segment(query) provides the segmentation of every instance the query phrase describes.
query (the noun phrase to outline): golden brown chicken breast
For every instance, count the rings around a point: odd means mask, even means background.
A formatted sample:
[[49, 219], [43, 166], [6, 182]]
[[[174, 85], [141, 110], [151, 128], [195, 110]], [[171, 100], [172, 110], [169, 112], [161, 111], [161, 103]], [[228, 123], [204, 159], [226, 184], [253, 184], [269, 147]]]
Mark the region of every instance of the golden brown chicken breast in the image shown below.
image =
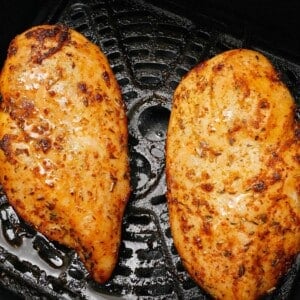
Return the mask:
[[217, 299], [255, 299], [275, 286], [280, 276], [285, 273], [300, 249], [300, 205], [299, 201], [300, 185], [300, 129], [294, 117], [295, 104], [291, 95], [268, 60], [262, 55], [254, 51], [239, 49], [225, 52], [197, 66], [184, 77], [175, 91], [171, 116], [167, 135], [166, 156], [166, 166], [168, 191], [167, 195], [172, 233], [175, 245], [186, 268], [196, 282]]
[[0, 117], [0, 181], [4, 188], [10, 202], [20, 216], [49, 238], [76, 250], [93, 278], [101, 284], [110, 277], [117, 260], [121, 232], [122, 216], [130, 193], [127, 145], [127, 119], [119, 88], [105, 55], [82, 35], [62, 25], [45, 25], [35, 27], [16, 37], [10, 44], [8, 56], [1, 74], [0, 87], [2, 98]]

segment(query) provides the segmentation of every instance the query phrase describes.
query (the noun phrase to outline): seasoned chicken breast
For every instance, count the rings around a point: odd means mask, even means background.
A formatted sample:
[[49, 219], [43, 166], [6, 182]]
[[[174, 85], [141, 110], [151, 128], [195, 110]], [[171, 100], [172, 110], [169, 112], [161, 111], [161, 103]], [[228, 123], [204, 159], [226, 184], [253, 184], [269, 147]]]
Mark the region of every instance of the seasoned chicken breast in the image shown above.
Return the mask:
[[120, 242], [122, 216], [130, 193], [127, 142], [127, 122], [124, 105], [117, 82], [105, 56], [97, 47], [80, 34], [62, 25], [44, 25], [35, 27], [16, 37], [10, 44], [8, 56], [2, 71], [0, 81], [0, 89], [2, 97], [0, 117], [0, 181], [4, 188], [10, 203], [21, 217], [50, 239], [75, 249], [93, 278], [100, 283], [105, 282], [111, 275], [116, 264]]
[[300, 249], [300, 204], [299, 200], [300, 186], [300, 129], [295, 117], [295, 103], [287, 88], [280, 80], [270, 62], [261, 54], [250, 50], [240, 49], [225, 52], [195, 67], [182, 80], [175, 91], [170, 121], [168, 129], [166, 151], [167, 195], [172, 235], [176, 247], [184, 265], [194, 280], [216, 299], [255, 299], [276, 286], [279, 278], [285, 273]]

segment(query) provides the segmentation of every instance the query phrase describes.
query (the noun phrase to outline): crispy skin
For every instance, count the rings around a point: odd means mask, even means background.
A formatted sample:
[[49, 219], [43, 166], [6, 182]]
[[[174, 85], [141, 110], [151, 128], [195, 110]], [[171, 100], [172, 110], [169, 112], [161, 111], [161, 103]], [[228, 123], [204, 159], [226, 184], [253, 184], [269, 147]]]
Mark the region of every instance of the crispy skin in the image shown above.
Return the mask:
[[0, 117], [0, 162], [1, 166], [0, 179], [10, 202], [20, 216], [49, 238], [76, 250], [92, 277], [100, 283], [105, 282], [110, 276], [116, 264], [121, 235], [122, 216], [130, 193], [127, 145], [128, 134], [126, 114], [119, 87], [105, 56], [97, 47], [80, 34], [62, 25], [43, 25], [31, 29], [15, 38], [10, 45], [7, 59], [1, 74], [0, 84], [2, 99]]
[[167, 194], [171, 228], [175, 245], [186, 268], [196, 282], [217, 299], [255, 299], [275, 286], [280, 276], [285, 273], [300, 249], [299, 206], [300, 178], [299, 125], [294, 118], [295, 104], [288, 90], [280, 80], [270, 62], [262, 55], [253, 51], [241, 49], [225, 52], [197, 66], [182, 79], [174, 94], [173, 105], [167, 136], [166, 154]]

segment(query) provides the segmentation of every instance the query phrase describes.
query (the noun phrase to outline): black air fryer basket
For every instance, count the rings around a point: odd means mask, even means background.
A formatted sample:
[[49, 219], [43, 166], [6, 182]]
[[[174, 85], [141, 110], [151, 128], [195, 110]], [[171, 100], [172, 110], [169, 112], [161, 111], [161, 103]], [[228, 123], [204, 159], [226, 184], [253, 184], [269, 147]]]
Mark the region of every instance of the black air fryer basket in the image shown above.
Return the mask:
[[[113, 299], [121, 297], [125, 299], [211, 299], [192, 280], [183, 267], [172, 241], [170, 231], [165, 193], [166, 189], [164, 170], [165, 165], [164, 152], [166, 131], [170, 114], [172, 95], [182, 76], [196, 64], [225, 50], [244, 47], [260, 51], [272, 61], [298, 103], [300, 98], [300, 23], [297, 16], [298, 8], [291, 2], [278, 5], [273, 1], [265, 1], [263, 7], [260, 1], [182, 1], [104, 0], [16, 1], [2, 1], [0, 15], [1, 65], [4, 61], [9, 40], [15, 35], [34, 25], [63, 23], [77, 30], [99, 46], [107, 56], [121, 88], [128, 112], [131, 173], [133, 191], [123, 221], [122, 240], [118, 264], [111, 279], [103, 286], [92, 281], [74, 251], [48, 240], [23, 222], [8, 203], [4, 193], [0, 189], [0, 299], [104, 299]], [[282, 278], [276, 290], [267, 295], [264, 299], [300, 299], [299, 258], [287, 275]]]

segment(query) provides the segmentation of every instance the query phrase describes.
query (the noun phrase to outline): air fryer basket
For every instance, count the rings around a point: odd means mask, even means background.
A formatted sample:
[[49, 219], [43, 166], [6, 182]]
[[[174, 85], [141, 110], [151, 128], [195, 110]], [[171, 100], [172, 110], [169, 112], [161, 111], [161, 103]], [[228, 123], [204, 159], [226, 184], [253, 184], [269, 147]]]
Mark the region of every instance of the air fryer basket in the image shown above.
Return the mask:
[[[98, 299], [120, 297], [130, 299], [211, 299], [191, 279], [183, 267], [172, 241], [168, 219], [168, 213], [165, 195], [166, 189], [164, 170], [164, 151], [166, 131], [170, 113], [172, 96], [175, 88], [184, 74], [199, 62], [228, 49], [245, 47], [257, 50], [268, 56], [280, 73], [283, 80], [288, 86], [298, 103], [300, 98], [300, 65], [276, 49], [261, 46], [251, 38], [250, 28], [240, 28], [239, 34], [233, 34], [230, 28], [204, 15], [199, 14], [196, 20], [153, 5], [141, 0], [117, 0], [113, 1], [97, 0], [69, 0], [60, 2], [48, 14], [43, 23], [63, 23], [77, 30], [99, 46], [107, 56], [121, 88], [128, 112], [131, 174], [133, 190], [123, 221], [122, 241], [118, 264], [112, 277], [106, 284], [100, 285], [91, 280], [75, 252], [50, 241], [21, 221], [7, 201], [4, 192], [0, 189], [0, 216], [1, 222], [0, 243], [0, 284], [27, 299]], [[295, 262], [288, 274], [282, 278], [276, 290], [267, 295], [264, 299], [289, 299], [299, 287], [299, 279], [295, 279], [299, 271], [299, 263]]]

